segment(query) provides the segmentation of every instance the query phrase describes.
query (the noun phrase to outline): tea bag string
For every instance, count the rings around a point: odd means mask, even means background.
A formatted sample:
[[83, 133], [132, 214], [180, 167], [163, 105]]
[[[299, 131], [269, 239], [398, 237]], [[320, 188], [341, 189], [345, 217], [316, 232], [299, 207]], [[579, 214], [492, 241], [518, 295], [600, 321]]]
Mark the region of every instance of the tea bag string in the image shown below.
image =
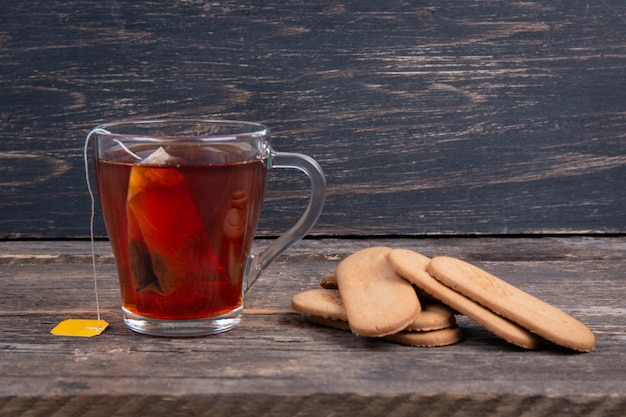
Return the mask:
[[[85, 177], [90, 198], [91, 203], [90, 226], [90, 233], [91, 253], [96, 306], [98, 326], [99, 326], [97, 330], [101, 330], [100, 326], [101, 320], [99, 300], [99, 295], [97, 277], [97, 270], [95, 256], [95, 238], [94, 234], [95, 224], [95, 199], [90, 180], [89, 171], [88, 149], [91, 139], [94, 134], [110, 134], [110, 132], [102, 128], [93, 128], [88, 134], [85, 140], [83, 158], [84, 156]], [[115, 142], [126, 152], [138, 160], [142, 159], [125, 146], [121, 141], [114, 139]]]
[[84, 155], [85, 177], [91, 202], [90, 229], [90, 234], [91, 252], [93, 273], [94, 287], [95, 293], [98, 330], [100, 330], [101, 322], [98, 287], [96, 262], [95, 257], [95, 240], [94, 235], [95, 213], [95, 200], [93, 191], [90, 182], [89, 171], [88, 150], [90, 141], [93, 135], [98, 133], [103, 134], [108, 134], [109, 132], [101, 128], [95, 128], [89, 132], [86, 138], [84, 146]]

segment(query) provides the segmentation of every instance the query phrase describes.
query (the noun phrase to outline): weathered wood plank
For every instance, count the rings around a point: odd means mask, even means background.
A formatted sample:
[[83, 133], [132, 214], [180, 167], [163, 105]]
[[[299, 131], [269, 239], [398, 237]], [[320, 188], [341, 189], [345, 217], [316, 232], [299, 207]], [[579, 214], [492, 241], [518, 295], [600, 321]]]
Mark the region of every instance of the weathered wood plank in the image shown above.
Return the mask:
[[[444, 415], [477, 416], [481, 415], [594, 416], [621, 416], [626, 408], [626, 362], [625, 313], [623, 305], [626, 238], [449, 239], [305, 240], [275, 262], [250, 292], [242, 325], [230, 332], [213, 337], [169, 339], [137, 335], [126, 329], [121, 321], [114, 265], [105, 241], [97, 245], [102, 313], [112, 326], [102, 335], [88, 340], [49, 336], [48, 332], [55, 323], [70, 316], [93, 317], [94, 305], [88, 242], [66, 242], [2, 242], [0, 246], [0, 279], [3, 284], [0, 306], [0, 415], [42, 416], [54, 411], [67, 416], [196, 415], [353, 415], [358, 408], [360, 415]], [[321, 275], [333, 270], [340, 259], [357, 249], [380, 244], [418, 250], [430, 256], [443, 254], [462, 257], [482, 266], [510, 282], [572, 314], [588, 325], [597, 335], [597, 350], [588, 354], [574, 354], [550, 345], [538, 352], [524, 351], [501, 341], [467, 319], [458, 317], [466, 338], [458, 345], [431, 349], [410, 348], [316, 326], [303, 317], [288, 311], [291, 295], [316, 286]]]
[[[83, 178], [81, 146], [88, 128], [102, 122], [131, 117], [200, 117], [243, 118], [267, 123], [274, 128], [276, 149], [307, 152], [319, 160], [329, 176], [329, 194], [325, 212], [313, 233], [330, 235], [413, 234], [624, 233], [626, 196], [626, 90], [626, 7], [621, 0], [594, 2], [575, 0], [502, 3], [498, 1], [376, 2], [233, 1], [109, 2], [82, 0], [27, 3], [11, 0], [3, 2], [0, 25], [0, 236], [7, 238], [34, 237], [85, 237], [88, 233], [89, 203]], [[299, 213], [301, 202], [288, 191], [302, 185], [280, 171], [272, 180], [259, 234], [274, 235]], [[97, 232], [102, 236], [105, 230], [99, 221]]]

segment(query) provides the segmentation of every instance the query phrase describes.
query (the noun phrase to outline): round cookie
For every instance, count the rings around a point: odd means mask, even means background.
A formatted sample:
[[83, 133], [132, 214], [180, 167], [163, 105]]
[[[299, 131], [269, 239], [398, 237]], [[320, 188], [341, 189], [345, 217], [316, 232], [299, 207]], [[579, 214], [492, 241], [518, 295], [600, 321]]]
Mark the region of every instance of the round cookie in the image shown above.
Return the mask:
[[445, 257], [437, 257], [432, 259], [428, 266], [428, 272], [448, 287], [463, 294], [500, 315], [510, 320], [556, 344], [575, 350], [583, 352], [592, 351], [595, 347], [595, 336], [584, 324], [566, 313], [487, 272], [471, 264], [455, 258]]
[[453, 310], [444, 304], [431, 302], [426, 304], [422, 304], [421, 312], [417, 315], [413, 322], [404, 330], [409, 331], [416, 331], [421, 332], [438, 330], [450, 327], [456, 324], [456, 319]]
[[415, 318], [420, 311], [421, 307], [415, 291], [410, 283], [395, 272], [386, 261], [386, 256], [392, 249], [384, 247], [373, 247], [353, 253], [338, 264], [336, 271], [337, 283], [346, 311], [348, 319], [352, 332], [361, 336], [380, 337], [399, 332], [408, 326]]
[[337, 290], [319, 288], [302, 292], [292, 297], [291, 306], [294, 311], [309, 316], [316, 316], [327, 319], [347, 321], [348, 319], [342, 300]]
[[[399, 344], [417, 347], [437, 347], [450, 345], [459, 342], [462, 338], [462, 334], [461, 330], [456, 324], [447, 328], [429, 331], [403, 331], [390, 335], [382, 337], [384, 340]], [[350, 329], [348, 322], [319, 317], [320, 316], [308, 316], [309, 320], [317, 324], [332, 328], [349, 331]]]
[[328, 289], [338, 289], [336, 275], [334, 274], [325, 274], [327, 275], [323, 276], [320, 282], [320, 286], [323, 288]]
[[431, 261], [425, 263], [422, 255], [412, 251], [403, 249], [394, 249], [388, 253], [387, 260], [395, 271], [435, 298], [476, 322], [494, 334], [511, 343], [527, 349], [538, 349], [542, 343], [541, 338], [518, 325], [498, 315], [461, 294], [445, 286], [430, 275], [426, 270]]
[[309, 315], [308, 317], [310, 321], [317, 324], [337, 329], [351, 331], [350, 326], [348, 322], [343, 320], [329, 318], [325, 318], [313, 315]]
[[419, 332], [410, 332], [404, 331], [396, 334], [385, 336], [384, 339], [391, 342], [417, 347], [437, 347], [450, 345], [459, 342], [462, 338], [462, 333], [460, 328], [456, 325], [450, 327], [438, 330]]
[[[338, 290], [326, 289], [319, 288], [305, 291], [294, 296], [291, 303], [292, 309], [296, 312], [309, 316], [311, 321], [331, 327], [344, 329], [349, 326], [345, 309]], [[409, 325], [403, 330], [410, 331], [421, 332], [437, 330], [450, 327], [456, 324], [453, 310], [447, 306], [439, 303], [429, 303], [422, 306], [421, 311]]]

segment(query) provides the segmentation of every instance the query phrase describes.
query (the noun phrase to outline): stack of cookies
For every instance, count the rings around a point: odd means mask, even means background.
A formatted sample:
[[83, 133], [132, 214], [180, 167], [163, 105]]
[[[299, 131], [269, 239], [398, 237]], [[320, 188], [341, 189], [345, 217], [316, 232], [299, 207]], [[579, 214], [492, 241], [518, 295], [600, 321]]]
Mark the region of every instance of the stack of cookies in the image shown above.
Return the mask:
[[445, 257], [429, 258], [413, 251], [383, 247], [372, 247], [351, 254], [338, 265], [336, 272], [323, 278], [321, 288], [305, 291], [294, 296], [291, 303], [294, 311], [308, 316], [311, 321], [327, 326], [348, 330], [359, 336], [380, 337], [393, 342], [413, 346], [427, 347], [444, 346], [461, 341], [462, 333], [455, 320], [455, 313], [463, 314], [508, 342], [527, 349], [538, 349], [544, 339], [564, 347], [582, 352], [592, 351], [595, 347], [595, 336], [585, 325], [568, 314], [475, 266], [455, 258]]

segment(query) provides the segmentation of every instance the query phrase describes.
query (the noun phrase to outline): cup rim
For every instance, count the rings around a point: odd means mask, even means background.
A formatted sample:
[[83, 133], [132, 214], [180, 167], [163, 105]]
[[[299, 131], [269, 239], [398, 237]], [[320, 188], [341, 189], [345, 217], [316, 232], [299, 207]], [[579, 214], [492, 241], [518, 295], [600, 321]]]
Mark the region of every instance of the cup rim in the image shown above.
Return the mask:
[[[213, 140], [217, 139], [222, 140], [227, 140], [264, 137], [269, 136], [270, 128], [261, 123], [237, 120], [223, 119], [183, 118], [163, 118], [161, 119], [130, 119], [114, 121], [101, 124], [93, 129], [100, 136], [106, 136], [116, 138], [154, 139], [161, 140]], [[220, 126], [230, 126], [234, 128], [239, 128], [234, 133], [228, 134], [201, 134], [197, 135], [179, 134], [166, 134], [162, 135], [156, 134], [137, 133], [129, 130], [125, 133], [123, 130], [117, 131], [113, 128], [130, 127], [138, 127], [151, 125], [158, 126], [158, 125], [171, 125], [190, 126], [196, 124]]]

